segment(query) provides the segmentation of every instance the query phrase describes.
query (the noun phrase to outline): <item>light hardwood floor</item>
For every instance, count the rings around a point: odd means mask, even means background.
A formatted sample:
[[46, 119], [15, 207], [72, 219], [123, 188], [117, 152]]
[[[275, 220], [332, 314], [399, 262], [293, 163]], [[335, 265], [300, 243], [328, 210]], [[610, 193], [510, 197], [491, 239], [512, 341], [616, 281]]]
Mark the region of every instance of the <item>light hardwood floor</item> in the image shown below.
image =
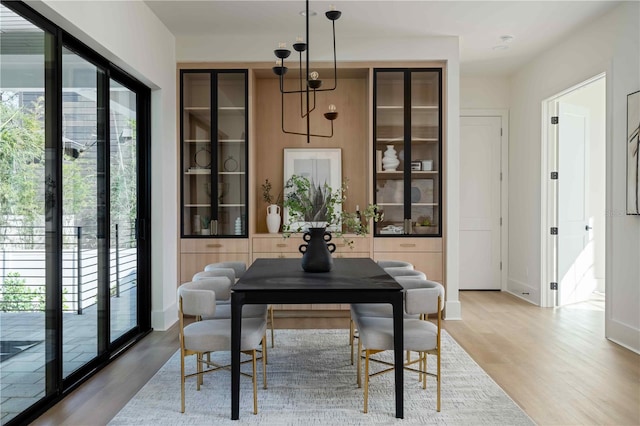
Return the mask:
[[[444, 327], [489, 375], [540, 425], [640, 425], [640, 356], [609, 341], [604, 338], [604, 312], [601, 303], [586, 303], [558, 309], [544, 309], [533, 306], [506, 293], [494, 292], [460, 292], [464, 320], [460, 321], [444, 321]], [[154, 332], [35, 421], [34, 425], [55, 425], [106, 424], [153, 375], [177, 349], [177, 327], [165, 332]], [[316, 318], [304, 321], [294, 318], [276, 318], [276, 328], [348, 328], [348, 317]]]

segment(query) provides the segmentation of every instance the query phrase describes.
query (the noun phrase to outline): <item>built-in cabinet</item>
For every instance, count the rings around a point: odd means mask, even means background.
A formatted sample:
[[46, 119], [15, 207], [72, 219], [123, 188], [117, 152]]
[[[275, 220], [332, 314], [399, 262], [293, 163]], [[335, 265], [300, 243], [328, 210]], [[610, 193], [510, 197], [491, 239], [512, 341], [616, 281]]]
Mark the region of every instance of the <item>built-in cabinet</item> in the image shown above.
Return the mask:
[[181, 230], [183, 238], [237, 237], [245, 239], [248, 235], [247, 218], [248, 162], [247, 136], [248, 132], [248, 82], [246, 70], [182, 70], [180, 74], [181, 82], [181, 124], [181, 203], [182, 207]]
[[[431, 279], [444, 282], [444, 236], [443, 161], [445, 133], [442, 128], [442, 85], [444, 64], [432, 63], [402, 68], [381, 68], [357, 63], [340, 65], [338, 88], [328, 96], [318, 97], [316, 106], [319, 111], [327, 110], [328, 104], [335, 104], [340, 115], [334, 123], [335, 131], [333, 138], [312, 138], [308, 145], [305, 137], [283, 134], [281, 124], [279, 81], [271, 70], [271, 64], [248, 63], [231, 69], [223, 69], [215, 64], [179, 64], [180, 83], [181, 211], [180, 283], [187, 281], [207, 264], [227, 260], [242, 260], [249, 263], [258, 258], [301, 257], [298, 247], [303, 243], [299, 234], [284, 238], [281, 233], [269, 234], [266, 227], [266, 204], [262, 199], [261, 185], [267, 178], [272, 183], [272, 195], [276, 196], [283, 188], [283, 148], [340, 148], [342, 153], [342, 177], [348, 181], [347, 199], [343, 207], [354, 212], [358, 206], [376, 202], [384, 213], [384, 221], [375, 225], [368, 236], [347, 236], [351, 244], [339, 237], [333, 237], [337, 248], [334, 257], [370, 257], [376, 260], [393, 259], [410, 261]], [[298, 105], [285, 105], [284, 119], [288, 127], [301, 128]], [[348, 310], [348, 305], [286, 305], [277, 309]], [[198, 230], [194, 216], [208, 216], [212, 222], [209, 232]], [[395, 171], [383, 166], [390, 156], [389, 146], [395, 151], [398, 161]], [[312, 132], [324, 133], [327, 120], [313, 118]], [[321, 66], [316, 69], [322, 76], [332, 74]], [[238, 217], [241, 228], [234, 227]], [[428, 226], [418, 227], [428, 219]]]
[[374, 160], [375, 202], [384, 213], [384, 220], [375, 225], [375, 236], [420, 236], [441, 237], [441, 184], [442, 144], [441, 69], [374, 69], [374, 146], [376, 154]]

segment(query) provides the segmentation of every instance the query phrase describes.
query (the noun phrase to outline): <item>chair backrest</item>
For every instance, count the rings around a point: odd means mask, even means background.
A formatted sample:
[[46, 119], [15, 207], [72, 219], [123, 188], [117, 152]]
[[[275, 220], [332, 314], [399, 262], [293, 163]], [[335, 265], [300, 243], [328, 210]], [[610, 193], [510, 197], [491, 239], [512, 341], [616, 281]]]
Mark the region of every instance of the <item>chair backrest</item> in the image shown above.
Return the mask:
[[405, 293], [405, 311], [409, 314], [430, 314], [439, 313], [443, 308], [445, 291], [443, 286], [439, 283], [425, 280], [420, 287], [408, 288]]
[[394, 267], [408, 269], [413, 270], [414, 268], [413, 264], [410, 263], [405, 261], [393, 260], [379, 260], [378, 259], [377, 264], [384, 269], [387, 268]]
[[209, 264], [205, 266], [204, 271], [209, 271], [214, 269], [225, 268], [230, 268], [234, 270], [235, 274], [235, 278], [237, 279], [241, 278], [246, 271], [247, 267], [245, 262], [237, 261], [224, 261], [226, 262], [221, 262]]
[[[210, 270], [197, 272], [192, 278], [192, 281], [196, 281], [213, 277], [227, 277], [231, 283], [235, 283], [236, 277], [235, 270], [231, 268], [221, 268], [213, 269]], [[220, 297], [217, 298], [220, 299]]]
[[216, 306], [216, 296], [215, 292], [209, 289], [197, 288], [193, 285], [197, 282], [191, 282], [181, 285], [178, 289], [178, 300], [182, 315], [205, 316], [212, 316], [215, 314]]
[[408, 269], [401, 267], [390, 267], [388, 268], [384, 268], [385, 272], [394, 278], [399, 277], [415, 277], [418, 279], [427, 280], [426, 274], [420, 271], [416, 270]]
[[198, 280], [183, 284], [182, 287], [188, 284], [187, 288], [213, 291], [216, 295], [216, 300], [225, 300], [230, 298], [232, 282], [227, 276], [219, 276], [215, 277], [202, 278]]

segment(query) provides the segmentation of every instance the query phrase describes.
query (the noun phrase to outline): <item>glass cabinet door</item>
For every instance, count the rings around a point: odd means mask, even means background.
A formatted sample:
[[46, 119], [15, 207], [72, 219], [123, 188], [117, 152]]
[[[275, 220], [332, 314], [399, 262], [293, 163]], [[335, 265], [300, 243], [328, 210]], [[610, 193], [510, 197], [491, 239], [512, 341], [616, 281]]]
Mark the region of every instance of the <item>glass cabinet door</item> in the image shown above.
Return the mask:
[[245, 70], [213, 71], [182, 70], [181, 75], [181, 104], [182, 118], [181, 122], [182, 166], [182, 237], [203, 236], [247, 236], [247, 150], [246, 145], [247, 123], [247, 74]]
[[374, 91], [374, 116], [376, 204], [383, 210], [385, 220], [376, 224], [375, 235], [414, 235], [441, 236], [441, 192], [441, 69], [392, 69], [388, 70], [375, 70]]

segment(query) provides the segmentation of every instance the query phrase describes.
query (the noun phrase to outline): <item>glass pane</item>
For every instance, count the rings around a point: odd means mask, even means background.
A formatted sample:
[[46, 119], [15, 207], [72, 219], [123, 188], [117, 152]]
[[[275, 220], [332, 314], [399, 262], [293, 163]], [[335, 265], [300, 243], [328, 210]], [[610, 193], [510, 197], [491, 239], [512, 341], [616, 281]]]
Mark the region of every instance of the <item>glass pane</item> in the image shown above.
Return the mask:
[[2, 26], [0, 37], [0, 279], [0, 372], [2, 425], [45, 396], [45, 335], [46, 275], [56, 271], [46, 271], [45, 220], [45, 140], [44, 92], [45, 70], [45, 46], [51, 36], [0, 4], [0, 19]]
[[110, 339], [113, 341], [137, 325], [137, 244], [135, 231], [137, 214], [137, 152], [136, 111], [137, 99], [136, 94], [114, 80], [110, 80], [110, 188], [111, 235], [110, 254], [110, 296], [111, 322]]
[[438, 73], [433, 71], [413, 71], [411, 75], [411, 201], [411, 218], [413, 225], [413, 233], [420, 234], [437, 234], [439, 221], [439, 198], [438, 189], [440, 148], [439, 133], [439, 88]]
[[246, 235], [247, 231], [246, 204], [246, 175], [245, 164], [246, 150], [245, 135], [246, 112], [245, 73], [218, 73], [218, 150], [217, 154], [218, 164], [218, 227], [217, 234], [222, 235]]
[[102, 177], [97, 172], [98, 168], [97, 68], [71, 51], [63, 48], [63, 141], [65, 154], [63, 160], [63, 373], [64, 378], [97, 356], [97, 317], [98, 271], [98, 179]]
[[212, 163], [211, 142], [211, 77], [209, 73], [183, 73], [183, 124], [182, 145], [183, 185], [182, 189], [183, 205], [183, 218], [182, 223], [184, 235], [211, 235], [210, 223], [213, 218], [211, 207], [211, 167]]
[[404, 112], [405, 108], [404, 97], [404, 72], [377, 72], [376, 76], [375, 141], [376, 156], [375, 160], [376, 174], [376, 202], [384, 215], [384, 220], [376, 225], [376, 234], [402, 234], [404, 221], [404, 181], [403, 177], [404, 163]]

